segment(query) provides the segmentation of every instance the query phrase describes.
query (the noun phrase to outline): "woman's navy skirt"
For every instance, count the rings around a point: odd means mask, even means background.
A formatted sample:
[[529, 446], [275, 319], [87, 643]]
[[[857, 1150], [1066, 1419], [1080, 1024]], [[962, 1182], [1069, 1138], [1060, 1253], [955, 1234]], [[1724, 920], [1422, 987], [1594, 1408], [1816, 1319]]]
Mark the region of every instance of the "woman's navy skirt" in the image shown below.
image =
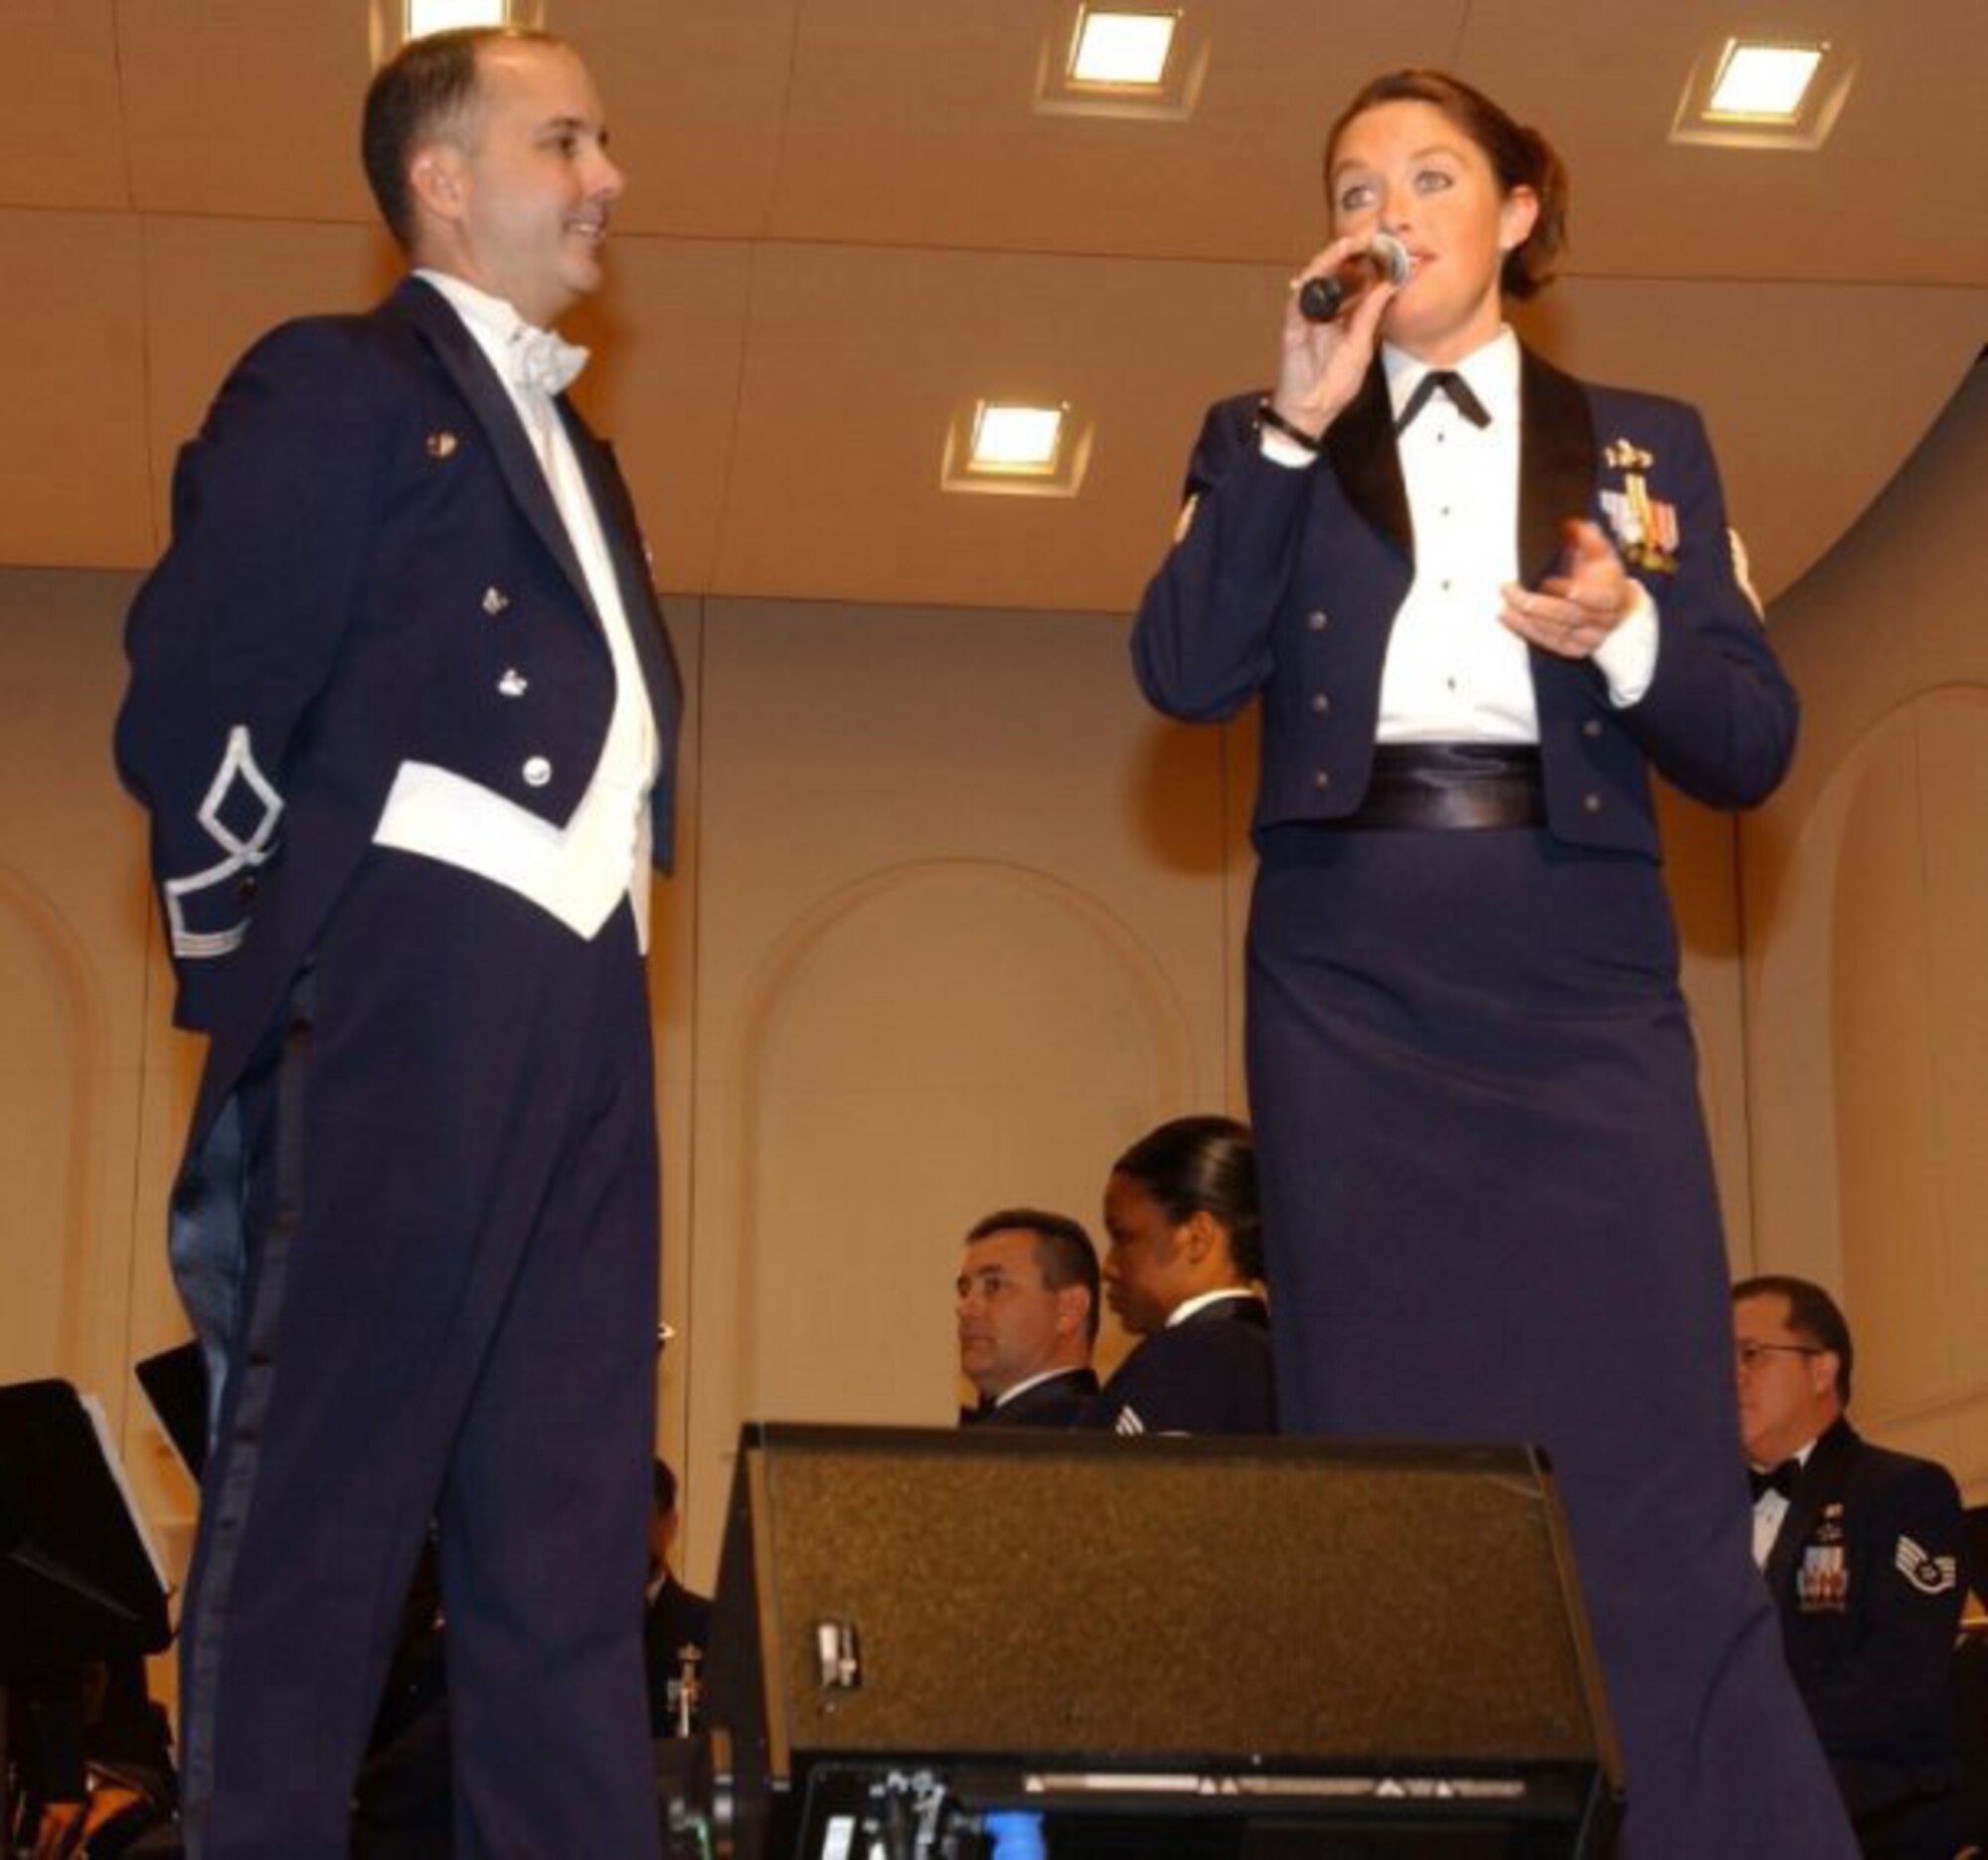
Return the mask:
[[[1559, 1482], [1625, 1761], [1631, 1808], [1621, 1852], [1629, 1860], [1855, 1854], [1836, 1793], [1785, 1666], [1770, 1599], [1750, 1557], [1750, 1514], [1739, 1440], [1726, 1257], [1671, 915], [1658, 866], [1640, 857], [1571, 847], [1534, 828], [1420, 832], [1297, 827], [1265, 832], [1249, 933], [1247, 1045], [1283, 1420], [1294, 1431], [1362, 1437], [1529, 1441], [1547, 1448]], [[1498, 1573], [1471, 1576], [1494, 1607]]]

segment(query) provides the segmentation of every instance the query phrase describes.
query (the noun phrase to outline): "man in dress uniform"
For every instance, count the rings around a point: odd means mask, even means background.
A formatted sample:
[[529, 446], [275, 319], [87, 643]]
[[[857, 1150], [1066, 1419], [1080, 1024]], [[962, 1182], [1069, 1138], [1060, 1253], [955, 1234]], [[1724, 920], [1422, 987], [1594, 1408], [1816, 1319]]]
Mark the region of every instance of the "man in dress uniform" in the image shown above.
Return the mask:
[[650, 1569], [643, 1626], [651, 1737], [689, 1736], [697, 1727], [700, 1685], [698, 1675], [710, 1645], [713, 1602], [678, 1581], [671, 1559], [680, 1528], [677, 1477], [668, 1463], [658, 1456], [653, 1462], [649, 1546]]
[[1949, 1663], [1965, 1591], [1962, 1511], [1953, 1478], [1933, 1462], [1883, 1449], [1863, 1440], [1847, 1421], [1854, 1350], [1845, 1317], [1826, 1290], [1798, 1277], [1771, 1275], [1742, 1280], [1733, 1291], [1741, 1438], [1755, 1495], [1754, 1549], [1780, 1612], [1787, 1656], [1867, 1855], [1895, 1860], [1948, 1860], [1954, 1851], [1953, 1804], [1957, 1759], [1949, 1687]]
[[1107, 1250], [1101, 1270], [1108, 1304], [1128, 1332], [1142, 1339], [1086, 1411], [1081, 1425], [1129, 1436], [1150, 1433], [1273, 1434], [1276, 1430], [1274, 1372], [1267, 1307], [1256, 1288], [1261, 1264], [1252, 1252], [1254, 1237], [1241, 1251], [1231, 1230], [1207, 1211], [1195, 1211], [1184, 1224], [1173, 1224], [1157, 1201], [1115, 1173], [1106, 1190]]
[[961, 1425], [1069, 1427], [1099, 1390], [1090, 1362], [1099, 1323], [1099, 1270], [1095, 1248], [1080, 1224], [1066, 1217], [1033, 1209], [1009, 1209], [984, 1217], [969, 1233], [956, 1280], [956, 1319], [960, 1373], [978, 1392], [978, 1406], [961, 1410]]
[[129, 615], [131, 682], [116, 734], [121, 773], [151, 813], [152, 855], [178, 981], [177, 1021], [211, 1039], [170, 1223], [174, 1269], [214, 1375], [213, 1435], [182, 1635], [183, 1768], [190, 1853], [329, 1860], [346, 1852], [349, 1795], [424, 1528], [434, 1519], [448, 1647], [456, 1852], [652, 1856], [660, 1846], [644, 1712], [640, 1596], [653, 1429], [658, 1191], [645, 950], [651, 863], [667, 864], [680, 693], [625, 485], [563, 392], [584, 358], [548, 327], [597, 282], [620, 177], [593, 83], [573, 49], [540, 33], [471, 30], [414, 41], [374, 77], [361, 137], [369, 183], [413, 273], [372, 313], [290, 322], [258, 342], [233, 371], [175, 473], [173, 542]]

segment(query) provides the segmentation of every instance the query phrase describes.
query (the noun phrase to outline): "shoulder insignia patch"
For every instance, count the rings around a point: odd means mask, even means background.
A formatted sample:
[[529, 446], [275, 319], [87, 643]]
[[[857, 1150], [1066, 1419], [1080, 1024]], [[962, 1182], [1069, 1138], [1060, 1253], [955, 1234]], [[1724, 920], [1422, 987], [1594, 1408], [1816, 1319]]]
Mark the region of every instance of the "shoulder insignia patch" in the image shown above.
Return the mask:
[[1896, 1564], [1905, 1581], [1920, 1594], [1930, 1597], [1948, 1593], [1957, 1586], [1957, 1564], [1955, 1556], [1930, 1556], [1912, 1537], [1901, 1535], [1896, 1552]]

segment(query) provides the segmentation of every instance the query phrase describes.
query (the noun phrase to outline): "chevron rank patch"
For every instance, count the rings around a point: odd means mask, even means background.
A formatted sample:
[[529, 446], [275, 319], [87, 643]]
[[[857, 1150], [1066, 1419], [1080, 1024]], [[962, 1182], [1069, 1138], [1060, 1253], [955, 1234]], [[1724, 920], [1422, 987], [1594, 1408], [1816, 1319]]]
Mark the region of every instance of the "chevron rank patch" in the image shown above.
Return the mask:
[[1957, 1564], [1955, 1556], [1930, 1556], [1912, 1537], [1901, 1535], [1896, 1552], [1896, 1565], [1905, 1581], [1920, 1594], [1930, 1597], [1950, 1592], [1957, 1586]]

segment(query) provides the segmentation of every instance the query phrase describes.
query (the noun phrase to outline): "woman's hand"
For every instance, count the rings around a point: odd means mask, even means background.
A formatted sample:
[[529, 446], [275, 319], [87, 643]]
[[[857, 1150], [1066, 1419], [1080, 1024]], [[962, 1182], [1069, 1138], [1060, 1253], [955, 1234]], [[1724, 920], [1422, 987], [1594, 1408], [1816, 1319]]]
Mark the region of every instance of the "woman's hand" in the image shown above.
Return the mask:
[[1499, 617], [1508, 628], [1546, 651], [1574, 659], [1589, 657], [1632, 610], [1636, 591], [1611, 543], [1593, 521], [1573, 519], [1566, 526], [1565, 573], [1546, 579], [1536, 592], [1511, 583], [1501, 591], [1505, 604]]
[[1367, 251], [1372, 237], [1363, 233], [1339, 239], [1315, 254], [1292, 280], [1282, 324], [1280, 366], [1270, 405], [1280, 417], [1311, 436], [1319, 436], [1355, 397], [1371, 365], [1378, 340], [1378, 326], [1396, 286], [1382, 278], [1361, 294], [1347, 312], [1328, 323], [1311, 322], [1298, 309], [1298, 292], [1311, 278], [1328, 276]]

